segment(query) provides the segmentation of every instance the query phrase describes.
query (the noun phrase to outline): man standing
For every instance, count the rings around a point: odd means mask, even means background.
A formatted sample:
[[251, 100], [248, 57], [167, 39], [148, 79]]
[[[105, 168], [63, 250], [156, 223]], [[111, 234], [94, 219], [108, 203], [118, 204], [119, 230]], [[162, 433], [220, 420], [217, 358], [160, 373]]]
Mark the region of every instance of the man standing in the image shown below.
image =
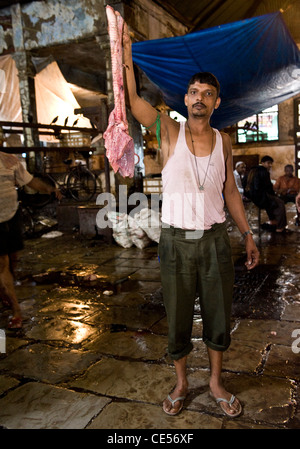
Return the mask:
[[31, 188], [37, 191], [49, 194], [55, 192], [57, 198], [61, 199], [61, 193], [56, 189], [44, 183], [39, 179], [32, 176], [23, 166], [15, 155], [8, 154], [0, 151], [0, 298], [7, 306], [11, 307], [13, 314], [8, 324], [8, 327], [14, 329], [22, 327], [22, 320], [21, 313], [14, 286], [14, 268], [17, 261], [17, 252], [23, 249], [22, 230], [22, 219], [18, 205], [18, 197], [16, 187], [20, 187], [27, 185]]
[[224, 413], [231, 417], [239, 416], [243, 408], [238, 399], [226, 390], [221, 379], [223, 351], [227, 349], [230, 343], [230, 312], [232, 299], [233, 273], [230, 244], [226, 229], [223, 196], [230, 212], [245, 240], [247, 256], [246, 266], [250, 270], [258, 264], [259, 255], [246, 219], [241, 198], [236, 186], [233, 174], [231, 145], [229, 136], [211, 128], [210, 118], [214, 110], [220, 106], [219, 83], [214, 76], [208, 73], [196, 74], [191, 81], [184, 99], [188, 114], [187, 122], [178, 123], [165, 114], [161, 115], [147, 102], [137, 95], [133, 67], [131, 48], [131, 40], [125, 23], [123, 36], [124, 60], [129, 106], [134, 117], [142, 124], [160, 137], [163, 160], [162, 180], [163, 186], [162, 229], [159, 247], [162, 286], [169, 327], [168, 346], [169, 353], [174, 362], [177, 378], [176, 387], [167, 397], [163, 403], [163, 410], [170, 415], [179, 414], [188, 390], [186, 371], [187, 356], [192, 349], [191, 334], [196, 290], [200, 293], [201, 308], [204, 332], [203, 339], [207, 346], [211, 368], [210, 385], [211, 395], [220, 405]]

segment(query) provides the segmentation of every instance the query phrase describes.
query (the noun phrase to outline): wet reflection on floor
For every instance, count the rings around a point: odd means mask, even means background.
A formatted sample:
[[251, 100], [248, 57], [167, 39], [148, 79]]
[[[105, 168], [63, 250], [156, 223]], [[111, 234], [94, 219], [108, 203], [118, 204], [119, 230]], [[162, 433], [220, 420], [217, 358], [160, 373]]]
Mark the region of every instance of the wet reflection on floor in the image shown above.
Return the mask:
[[300, 335], [300, 229], [294, 226], [294, 205], [288, 205], [289, 225], [294, 232], [290, 235], [280, 236], [263, 231], [258, 236], [256, 208], [248, 204], [247, 209], [248, 217], [261, 253], [261, 265], [252, 272], [247, 272], [244, 266], [245, 254], [242, 240], [238, 231], [229, 218], [228, 227], [235, 266], [235, 279], [232, 321], [232, 345], [224, 355], [224, 380], [227, 388], [239, 397], [244, 406], [243, 415], [234, 421], [228, 421], [208, 395], [208, 362], [206, 349], [202, 341], [202, 323], [200, 306], [196, 301], [192, 339], [194, 348], [188, 359], [190, 390], [182, 413], [177, 418], [170, 418], [161, 410], [161, 402], [174, 386], [175, 379], [173, 366], [167, 354], [167, 323], [163, 303], [156, 243], [142, 250], [135, 248], [126, 249], [91, 239], [83, 239], [76, 233], [63, 235], [52, 240], [40, 238], [27, 240], [17, 272], [18, 282], [16, 288], [24, 318], [24, 328], [19, 331], [10, 331], [5, 328], [10, 311], [0, 304], [0, 329], [5, 329], [6, 351], [0, 354], [0, 428], [162, 428], [171, 429], [228, 428], [300, 428], [298, 386], [300, 378], [300, 344], [294, 343]]

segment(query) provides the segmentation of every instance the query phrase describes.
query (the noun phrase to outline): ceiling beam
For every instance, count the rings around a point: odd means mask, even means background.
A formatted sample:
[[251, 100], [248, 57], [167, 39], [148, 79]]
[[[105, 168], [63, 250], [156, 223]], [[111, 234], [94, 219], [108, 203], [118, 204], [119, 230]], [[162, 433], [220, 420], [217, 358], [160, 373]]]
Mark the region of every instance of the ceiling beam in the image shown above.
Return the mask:
[[163, 0], [152, 0], [152, 2], [156, 4], [169, 14], [176, 19], [182, 24], [190, 28], [193, 26], [193, 23], [180, 13], [173, 5], [168, 2], [166, 2]]
[[202, 28], [206, 28], [205, 24], [208, 18], [212, 17], [211, 16], [219, 7], [224, 6], [224, 0], [216, 0], [212, 2], [211, 2], [209, 6], [202, 12], [205, 13], [200, 16], [201, 17], [198, 16], [197, 20], [194, 20], [192, 25], [193, 25], [191, 29], [190, 28], [190, 32], [195, 31], [196, 31]]
[[247, 11], [244, 16], [243, 19], [245, 19], [253, 17], [257, 9], [263, 1], [264, 0], [254, 0], [252, 4], [247, 10]]

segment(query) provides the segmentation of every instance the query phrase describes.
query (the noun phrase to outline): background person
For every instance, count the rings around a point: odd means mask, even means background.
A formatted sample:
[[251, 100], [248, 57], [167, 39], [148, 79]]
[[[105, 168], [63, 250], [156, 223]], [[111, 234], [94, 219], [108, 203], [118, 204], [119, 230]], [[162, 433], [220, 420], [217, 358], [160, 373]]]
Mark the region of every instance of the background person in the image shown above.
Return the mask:
[[235, 169], [233, 173], [235, 178], [235, 180], [238, 190], [243, 198], [244, 195], [244, 188], [242, 184], [242, 181], [245, 175], [246, 171], [246, 165], [244, 162], [240, 161], [238, 161], [235, 166]]
[[251, 169], [244, 181], [244, 193], [247, 198], [249, 198], [258, 208], [266, 210], [270, 222], [262, 225], [264, 229], [272, 231], [274, 230], [279, 233], [284, 233], [289, 232], [286, 228], [287, 222], [285, 205], [282, 199], [281, 199], [276, 196], [270, 176], [270, 172], [273, 162], [273, 158], [269, 156], [262, 157], [260, 165]]
[[39, 192], [50, 194], [54, 191], [57, 198], [61, 199], [62, 196], [59, 190], [42, 182], [41, 180], [32, 176], [23, 166], [17, 157], [0, 151], [0, 297], [5, 304], [11, 308], [13, 314], [8, 324], [9, 328], [22, 328], [22, 320], [20, 307], [18, 303], [14, 286], [14, 271], [17, 260], [17, 252], [23, 249], [22, 226], [22, 218], [19, 206], [17, 188], [26, 185]]
[[[300, 189], [300, 179], [293, 175], [294, 170], [292, 164], [287, 164], [284, 168], [284, 175], [280, 176], [276, 181], [275, 186], [274, 184], [274, 189], [277, 195], [283, 200], [285, 204], [289, 202], [295, 203], [295, 199]], [[300, 222], [300, 213], [296, 207], [297, 212], [297, 216], [295, 224], [299, 226]]]

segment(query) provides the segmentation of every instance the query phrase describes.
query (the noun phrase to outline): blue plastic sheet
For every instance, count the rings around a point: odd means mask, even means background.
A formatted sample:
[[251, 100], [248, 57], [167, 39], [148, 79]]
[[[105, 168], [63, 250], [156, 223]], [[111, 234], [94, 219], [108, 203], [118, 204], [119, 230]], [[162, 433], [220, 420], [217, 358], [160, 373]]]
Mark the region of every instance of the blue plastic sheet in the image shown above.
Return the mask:
[[184, 116], [187, 114], [183, 99], [187, 89], [187, 84], [194, 73], [202, 71], [212, 72], [218, 79], [221, 85], [221, 105], [213, 114], [211, 122], [213, 126], [219, 129], [232, 125], [243, 119], [294, 96], [300, 92], [300, 53], [285, 24], [280, 12], [269, 14], [228, 24], [181, 36], [134, 43], [133, 48], [133, 60], [145, 73], [149, 79], [159, 87], [168, 106]]

